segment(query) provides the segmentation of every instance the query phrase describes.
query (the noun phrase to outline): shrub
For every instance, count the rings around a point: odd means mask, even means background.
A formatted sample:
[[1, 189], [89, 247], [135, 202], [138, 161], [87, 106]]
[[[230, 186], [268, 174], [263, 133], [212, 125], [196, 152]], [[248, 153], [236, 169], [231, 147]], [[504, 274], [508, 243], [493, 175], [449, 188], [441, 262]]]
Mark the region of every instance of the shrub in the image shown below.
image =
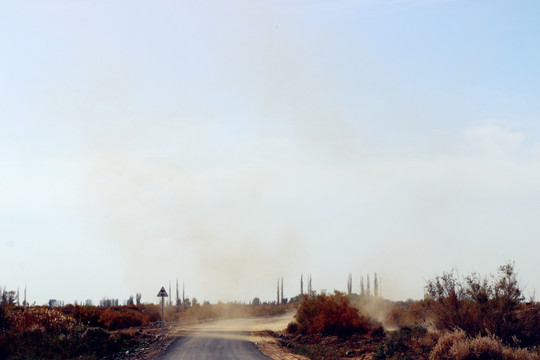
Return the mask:
[[507, 344], [513, 344], [515, 339], [525, 342], [529, 345], [540, 345], [540, 335], [537, 335], [537, 327], [540, 323], [540, 313], [529, 312], [520, 316], [519, 310], [522, 306], [523, 297], [522, 292], [518, 284], [514, 264], [510, 263], [499, 267], [498, 277], [482, 278], [475, 273], [462, 279], [458, 277], [455, 272], [445, 273], [428, 282], [426, 288], [426, 301], [430, 304], [435, 317], [435, 323], [438, 328], [450, 330], [458, 328], [462, 329], [469, 335], [474, 336], [478, 334], [484, 335], [493, 334], [500, 338]]
[[14, 308], [8, 313], [7, 318], [10, 330], [19, 333], [39, 331], [44, 333], [53, 334], [67, 334], [75, 324], [74, 319], [65, 315], [59, 310], [48, 307], [34, 307], [30, 308], [18, 307], [19, 308]]
[[141, 326], [144, 322], [144, 316], [136, 307], [132, 306], [126, 307], [111, 307], [102, 312], [99, 318], [99, 324], [103, 327], [109, 330], [114, 330], [136, 326]]
[[532, 360], [540, 360], [540, 356], [525, 349], [515, 349], [503, 345], [501, 339], [493, 335], [485, 336], [477, 336], [473, 338], [468, 337], [463, 330], [454, 330], [456, 331], [446, 333], [442, 335], [430, 354], [429, 360], [523, 360], [527, 359]]
[[351, 335], [355, 333], [366, 333], [379, 325], [373, 324], [369, 318], [360, 315], [357, 309], [351, 306], [347, 297], [342, 293], [337, 291], [332, 295], [321, 294], [316, 296], [304, 296], [295, 315], [296, 324], [299, 332], [303, 334], [314, 334], [335, 335], [341, 337]]
[[151, 323], [153, 322], [160, 321], [161, 319], [161, 306], [151, 304], [147, 304], [145, 305], [140, 307], [142, 312], [146, 317], [146, 321]]
[[501, 340], [492, 336], [486, 336], [484, 337], [477, 337], [473, 339], [467, 339], [454, 343], [450, 350], [450, 354], [454, 360], [503, 360], [503, 346]]
[[287, 326], [286, 331], [287, 333], [292, 334], [296, 334], [298, 331], [298, 324], [295, 322], [290, 322]]
[[[390, 332], [388, 337], [385, 342], [377, 347], [374, 355], [373, 356], [373, 360], [393, 359], [402, 360], [406, 359], [419, 358], [424, 359], [434, 345], [432, 341], [432, 336], [428, 334], [426, 329], [420, 326], [416, 326], [411, 328], [407, 327], [402, 328], [397, 331]], [[423, 345], [429, 345], [427, 347]]]
[[[65, 308], [52, 308], [45, 306], [23, 307], [9, 306], [2, 309], [5, 323], [0, 331], [0, 359], [85, 359], [104, 358], [108, 355], [135, 345], [135, 340], [131, 335], [118, 333], [111, 335], [107, 330], [97, 327], [90, 327], [77, 321], [73, 315], [83, 318], [89, 309], [77, 309], [73, 306]], [[124, 326], [130, 322], [124, 316], [118, 317], [124, 322], [116, 321]], [[124, 309], [127, 314], [140, 313], [135, 309], [130, 309], [131, 313]], [[102, 315], [105, 311], [98, 309], [98, 314]]]
[[99, 325], [99, 320], [100, 316], [103, 311], [103, 308], [92, 306], [74, 306], [73, 311], [72, 309], [71, 315], [75, 320], [81, 324], [94, 327]]
[[430, 355], [430, 360], [452, 360], [452, 357], [450, 355], [450, 350], [454, 344], [465, 340], [467, 336], [463, 330], [454, 330], [456, 331], [446, 333], [441, 336], [432, 351]]
[[540, 306], [536, 305], [529, 305], [517, 311], [516, 311], [514, 315], [516, 322], [512, 329], [513, 333], [506, 336], [514, 335], [513, 340], [518, 341], [513, 345], [518, 345], [524, 347], [531, 347], [540, 344]]

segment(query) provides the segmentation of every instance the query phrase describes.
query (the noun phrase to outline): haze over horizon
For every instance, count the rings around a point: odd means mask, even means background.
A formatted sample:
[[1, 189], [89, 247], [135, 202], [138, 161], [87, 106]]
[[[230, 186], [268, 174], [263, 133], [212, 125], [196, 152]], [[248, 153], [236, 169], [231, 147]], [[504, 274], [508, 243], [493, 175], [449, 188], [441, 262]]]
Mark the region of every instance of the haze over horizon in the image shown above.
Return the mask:
[[312, 275], [315, 290], [346, 290], [347, 274], [353, 273], [353, 292], [358, 292], [360, 274], [381, 274], [384, 296], [393, 299], [422, 298], [425, 281], [454, 267], [461, 272], [495, 273], [498, 266], [514, 260], [527, 297], [540, 288], [538, 257], [540, 250], [540, 85], [539, 2], [439, 0], [235, 1], [52, 1], [3, 2], [0, 20], [0, 285], [12, 290], [28, 288], [28, 300], [42, 304], [53, 298], [68, 302], [107, 297], [123, 300], [141, 291], [143, 301], [154, 301], [161, 286], [185, 282], [187, 296], [202, 300], [274, 300], [277, 277], [285, 278], [285, 298], [298, 294], [300, 274]]

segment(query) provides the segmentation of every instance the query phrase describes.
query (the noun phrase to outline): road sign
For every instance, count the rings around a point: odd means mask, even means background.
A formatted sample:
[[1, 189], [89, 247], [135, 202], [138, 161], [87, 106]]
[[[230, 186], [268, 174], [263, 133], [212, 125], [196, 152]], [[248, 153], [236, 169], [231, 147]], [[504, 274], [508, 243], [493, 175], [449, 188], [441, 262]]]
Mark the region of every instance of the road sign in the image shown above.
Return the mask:
[[168, 297], [168, 295], [164, 287], [163, 286], [157, 295], [157, 297]]
[[161, 326], [161, 335], [163, 338], [164, 334], [164, 297], [168, 297], [168, 295], [164, 287], [162, 285], [162, 287], [158, 293], [157, 296], [162, 298], [161, 303], [162, 307]]

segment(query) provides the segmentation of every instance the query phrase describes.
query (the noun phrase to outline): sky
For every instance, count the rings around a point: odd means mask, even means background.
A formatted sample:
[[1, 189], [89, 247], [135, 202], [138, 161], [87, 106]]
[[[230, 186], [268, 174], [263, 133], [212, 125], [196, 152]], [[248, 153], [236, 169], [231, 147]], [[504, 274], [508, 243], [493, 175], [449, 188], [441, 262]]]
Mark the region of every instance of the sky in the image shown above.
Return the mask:
[[300, 275], [312, 276], [314, 290], [345, 290], [349, 272], [353, 278], [353, 292], [359, 292], [360, 276], [377, 272], [382, 279], [382, 295], [393, 300], [422, 298], [425, 282], [455, 267], [461, 273], [495, 274], [498, 266], [514, 260], [526, 297], [539, 292], [540, 204], [540, 3], [536, 1], [396, 0], [248, 0], [153, 1], [0, 1], [0, 285], [12, 290], [27, 288], [27, 301], [42, 304], [53, 298], [67, 302], [118, 298], [121, 302], [138, 292], [146, 302], [155, 302], [161, 286], [184, 284], [187, 297], [211, 301], [275, 300], [277, 277], [283, 277], [285, 298], [299, 294]]

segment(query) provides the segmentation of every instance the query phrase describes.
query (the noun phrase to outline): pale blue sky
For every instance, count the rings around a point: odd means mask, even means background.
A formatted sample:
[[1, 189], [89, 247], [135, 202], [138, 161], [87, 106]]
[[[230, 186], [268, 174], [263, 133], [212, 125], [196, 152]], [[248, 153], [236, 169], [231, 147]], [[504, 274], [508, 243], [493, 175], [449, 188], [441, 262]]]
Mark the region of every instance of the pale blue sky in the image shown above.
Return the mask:
[[358, 292], [359, 275], [376, 271], [383, 275], [383, 292], [392, 299], [421, 298], [425, 280], [455, 266], [462, 272], [490, 273], [507, 260], [514, 260], [529, 294], [539, 288], [537, 257], [540, 249], [540, 102], [540, 3], [536, 1], [351, 1], [71, 1], [0, 1], [0, 284], [12, 289], [28, 285], [30, 301], [99, 299], [104, 296], [123, 299], [142, 291], [144, 300], [153, 301], [160, 287], [178, 277], [185, 282], [189, 296], [211, 300], [272, 300], [277, 276], [285, 277], [286, 296], [297, 294], [300, 273], [312, 274], [315, 289], [344, 289], [349, 271]]

